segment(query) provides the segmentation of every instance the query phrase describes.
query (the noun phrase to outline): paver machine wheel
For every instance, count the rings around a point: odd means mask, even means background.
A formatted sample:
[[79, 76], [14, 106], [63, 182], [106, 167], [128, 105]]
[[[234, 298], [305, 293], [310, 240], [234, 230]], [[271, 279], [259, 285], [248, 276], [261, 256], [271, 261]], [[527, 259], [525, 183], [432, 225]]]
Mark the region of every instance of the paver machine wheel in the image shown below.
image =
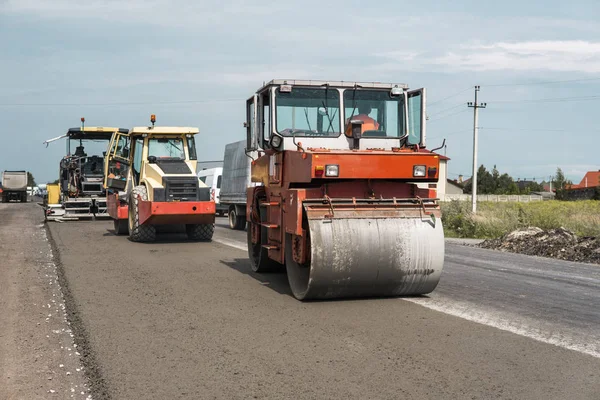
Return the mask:
[[211, 241], [214, 233], [214, 224], [186, 224], [186, 233], [189, 239], [195, 241]]
[[144, 224], [140, 224], [140, 209], [139, 211], [140, 200], [145, 201], [149, 200], [146, 187], [142, 185], [143, 186], [136, 186], [132, 191], [130, 196], [128, 212], [129, 211], [128, 227], [129, 229], [129, 237], [132, 242], [151, 242], [155, 240], [156, 236], [156, 230], [154, 225]]

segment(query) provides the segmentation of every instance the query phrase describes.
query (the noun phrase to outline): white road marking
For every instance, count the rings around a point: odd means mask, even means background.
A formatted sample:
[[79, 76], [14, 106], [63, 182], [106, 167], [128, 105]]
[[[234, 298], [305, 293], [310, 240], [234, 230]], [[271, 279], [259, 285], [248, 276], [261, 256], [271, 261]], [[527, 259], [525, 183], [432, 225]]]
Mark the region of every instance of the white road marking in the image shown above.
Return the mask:
[[217, 238], [213, 237], [212, 241], [220, 243], [240, 250], [247, 251], [247, 244], [236, 240], [232, 240], [224, 238]]
[[508, 313], [500, 310], [483, 308], [474, 303], [456, 301], [446, 296], [436, 296], [434, 291], [431, 298], [404, 298], [403, 300], [411, 302], [433, 310], [464, 319], [473, 322], [503, 330], [541, 342], [600, 358], [600, 338], [557, 324], [531, 318], [523, 317], [517, 314]]
[[[431, 298], [400, 298], [403, 300], [446, 314], [515, 334], [548, 344], [600, 358], [600, 339], [572, 330], [561, 329], [561, 327], [530, 318], [525, 318], [518, 315], [514, 315], [497, 310], [480, 308], [476, 303], [458, 302], [448, 297], [436, 296], [435, 291]], [[213, 241], [247, 252], [247, 244], [233, 239], [217, 238], [213, 237]]]

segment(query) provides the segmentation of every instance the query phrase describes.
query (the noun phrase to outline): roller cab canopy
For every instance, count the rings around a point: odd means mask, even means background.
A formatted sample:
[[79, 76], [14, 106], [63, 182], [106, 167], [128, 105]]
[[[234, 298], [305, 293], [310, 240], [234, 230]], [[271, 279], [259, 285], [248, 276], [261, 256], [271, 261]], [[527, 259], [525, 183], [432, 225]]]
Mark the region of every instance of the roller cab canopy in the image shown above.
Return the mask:
[[113, 127], [85, 127], [83, 128], [80, 127], [76, 128], [70, 128], [66, 135], [69, 139], [78, 140], [89, 140], [110, 139], [113, 133], [117, 131], [121, 133], [127, 133], [130, 131], [128, 129]]
[[194, 127], [179, 127], [159, 126], [154, 127], [136, 127], [132, 128], [130, 132], [132, 136], [137, 136], [145, 134], [150, 135], [174, 135], [178, 136], [185, 135], [194, 135], [199, 133], [199, 129]]

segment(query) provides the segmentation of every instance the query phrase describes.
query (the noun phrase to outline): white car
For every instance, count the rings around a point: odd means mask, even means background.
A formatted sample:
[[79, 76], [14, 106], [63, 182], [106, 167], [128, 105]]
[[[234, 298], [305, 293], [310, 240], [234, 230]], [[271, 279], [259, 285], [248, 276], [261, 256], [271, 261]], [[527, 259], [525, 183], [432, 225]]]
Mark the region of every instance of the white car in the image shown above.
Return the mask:
[[211, 189], [211, 199], [214, 199], [216, 206], [216, 210], [218, 215], [222, 216], [227, 213], [227, 206], [221, 206], [219, 200], [220, 196], [220, 192], [222, 180], [222, 176], [223, 168], [219, 167], [215, 167], [201, 170], [197, 173], [198, 179]]

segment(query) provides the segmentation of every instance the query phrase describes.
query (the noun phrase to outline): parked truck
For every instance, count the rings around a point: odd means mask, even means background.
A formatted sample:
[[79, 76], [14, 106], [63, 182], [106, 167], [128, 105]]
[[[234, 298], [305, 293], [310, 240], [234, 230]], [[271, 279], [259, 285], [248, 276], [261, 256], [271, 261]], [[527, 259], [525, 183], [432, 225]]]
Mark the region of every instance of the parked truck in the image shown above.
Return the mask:
[[2, 202], [6, 203], [10, 201], [14, 201], [27, 202], [27, 171], [4, 171], [2, 177], [2, 183], [3, 187], [2, 196]]
[[222, 183], [222, 175], [223, 167], [215, 167], [201, 170], [197, 173], [198, 179], [210, 188], [211, 200], [214, 200], [216, 205], [216, 213], [220, 216], [224, 216], [228, 211], [228, 207], [220, 204], [220, 191]]
[[219, 201], [221, 206], [227, 208], [230, 229], [243, 230], [246, 228], [246, 204], [247, 188], [254, 185], [251, 181], [251, 159], [246, 153], [246, 141], [240, 141], [228, 144], [225, 148], [222, 177], [222, 182]]

